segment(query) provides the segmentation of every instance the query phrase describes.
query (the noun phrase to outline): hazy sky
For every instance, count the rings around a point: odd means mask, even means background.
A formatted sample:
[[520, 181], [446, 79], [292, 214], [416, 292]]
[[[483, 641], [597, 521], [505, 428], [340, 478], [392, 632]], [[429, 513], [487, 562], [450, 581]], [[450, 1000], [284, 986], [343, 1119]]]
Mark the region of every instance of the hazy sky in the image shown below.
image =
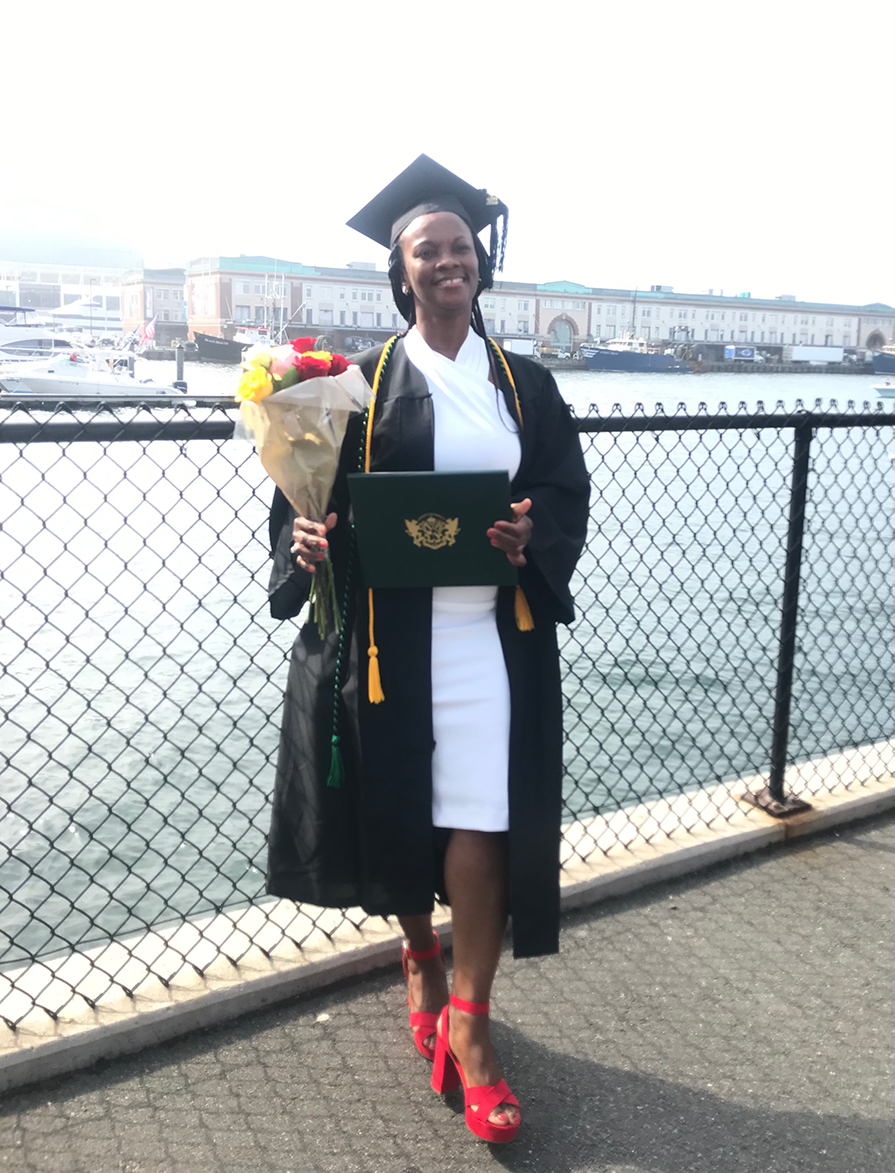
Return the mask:
[[603, 286], [670, 284], [683, 291], [719, 290], [857, 303], [895, 300], [893, 102], [895, 7], [891, 0], [748, 0], [640, 0], [636, 2], [452, 0], [438, 5], [349, 0], [310, 4], [297, 0], [177, 0], [12, 4], [7, 0], [0, 17], [0, 74], [7, 113], [0, 173], [1, 225], [108, 239], [138, 249], [149, 264], [181, 264], [201, 254], [265, 253], [308, 263], [342, 265], [350, 260], [385, 261], [385, 252], [344, 227], [344, 221], [422, 150], [505, 201], [511, 209], [507, 277], [535, 281], [567, 279]]

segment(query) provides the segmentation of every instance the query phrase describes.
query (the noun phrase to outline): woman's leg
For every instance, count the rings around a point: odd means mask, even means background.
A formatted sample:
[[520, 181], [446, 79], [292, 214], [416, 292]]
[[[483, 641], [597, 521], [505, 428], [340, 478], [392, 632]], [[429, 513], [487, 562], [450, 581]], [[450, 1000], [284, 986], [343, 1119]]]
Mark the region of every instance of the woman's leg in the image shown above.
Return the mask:
[[[444, 961], [440, 954], [426, 961], [419, 962], [407, 957], [408, 983], [412, 1010], [438, 1014], [449, 999]], [[415, 953], [429, 950], [434, 943], [431, 913], [398, 918], [407, 944]], [[430, 1047], [435, 1047], [435, 1033], [423, 1040]]]
[[[452, 913], [453, 994], [472, 1002], [488, 1002], [497, 968], [508, 915], [508, 838], [506, 834], [454, 829], [451, 835], [445, 858], [445, 882]], [[494, 1085], [502, 1075], [490, 1040], [488, 1016], [471, 1014], [450, 1007], [450, 1044], [471, 1086]], [[516, 1123], [520, 1112], [514, 1105], [499, 1105], [488, 1119], [495, 1124]]]

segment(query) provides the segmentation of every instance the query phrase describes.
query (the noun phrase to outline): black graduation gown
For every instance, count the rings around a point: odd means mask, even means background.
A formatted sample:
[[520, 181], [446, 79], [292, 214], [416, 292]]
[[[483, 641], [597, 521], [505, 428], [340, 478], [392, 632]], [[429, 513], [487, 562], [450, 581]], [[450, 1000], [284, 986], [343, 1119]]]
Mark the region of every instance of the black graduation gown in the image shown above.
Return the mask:
[[[431, 912], [442, 881], [432, 820], [431, 589], [374, 590], [375, 635], [385, 702], [372, 706], [367, 699], [368, 605], [355, 568], [349, 598], [344, 597], [349, 545], [347, 473], [358, 469], [362, 420], [358, 417], [349, 423], [330, 509], [339, 514], [329, 539], [339, 599], [342, 603], [345, 647], [337, 713], [345, 772], [341, 788], [327, 787], [334, 719], [334, 675], [339, 639], [333, 632], [322, 642], [313, 623], [305, 623], [295, 640], [286, 688], [269, 842], [267, 893], [326, 907], [359, 906], [373, 915], [411, 915]], [[558, 951], [562, 746], [562, 697], [555, 623], [571, 623], [574, 614], [569, 582], [587, 533], [589, 484], [576, 427], [550, 373], [529, 359], [507, 354], [522, 411], [521, 462], [512, 486], [512, 500], [531, 497], [532, 539], [519, 577], [534, 619], [534, 631], [520, 632], [515, 623], [513, 586], [498, 589], [497, 624], [507, 667], [511, 701], [509, 765], [509, 882], [515, 957], [534, 956]], [[374, 414], [371, 472], [433, 469], [433, 405], [424, 376], [410, 362], [399, 339], [384, 371]], [[270, 534], [274, 562], [270, 583], [270, 609], [274, 619], [295, 617], [307, 599], [311, 576], [297, 569], [290, 551], [293, 511], [278, 490], [271, 509]], [[371, 386], [381, 347], [355, 358]], [[515, 419], [514, 396], [498, 363], [501, 390]]]

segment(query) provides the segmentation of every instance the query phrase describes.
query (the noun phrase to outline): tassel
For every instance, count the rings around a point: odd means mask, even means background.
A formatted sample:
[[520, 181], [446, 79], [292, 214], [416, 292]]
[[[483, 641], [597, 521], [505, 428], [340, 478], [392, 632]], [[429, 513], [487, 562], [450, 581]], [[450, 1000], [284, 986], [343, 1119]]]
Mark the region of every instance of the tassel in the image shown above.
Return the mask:
[[521, 587], [517, 586], [515, 590], [515, 602], [514, 606], [516, 625], [518, 630], [523, 631], [529, 631], [534, 630], [534, 623], [532, 615], [524, 593]]
[[332, 741], [331, 761], [329, 773], [327, 779], [327, 787], [339, 789], [341, 787], [344, 775], [343, 762], [338, 737], [333, 736]]
[[368, 647], [368, 699], [371, 704], [379, 704], [385, 700], [381, 684], [378, 656], [378, 648], [375, 644]]

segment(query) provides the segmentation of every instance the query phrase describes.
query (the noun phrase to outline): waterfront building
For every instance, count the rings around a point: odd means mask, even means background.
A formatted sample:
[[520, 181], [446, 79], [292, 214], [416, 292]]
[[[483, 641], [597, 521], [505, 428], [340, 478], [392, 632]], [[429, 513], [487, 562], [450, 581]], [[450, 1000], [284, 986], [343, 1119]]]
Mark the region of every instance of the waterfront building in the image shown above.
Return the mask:
[[65, 332], [114, 337], [121, 334], [121, 284], [124, 271], [139, 261], [135, 253], [108, 244], [73, 241], [60, 237], [13, 232], [0, 233], [0, 303], [33, 308], [36, 318]]
[[122, 330], [126, 333], [155, 319], [155, 345], [161, 349], [187, 337], [187, 317], [185, 295], [185, 270], [181, 268], [140, 268], [126, 273], [122, 280]]
[[[485, 326], [497, 341], [525, 338], [542, 347], [573, 353], [581, 343], [631, 335], [665, 345], [702, 343], [710, 352], [729, 342], [753, 344], [775, 355], [792, 344], [841, 346], [848, 350], [870, 350], [893, 344], [893, 308], [880, 303], [861, 306], [798, 301], [791, 294], [762, 299], [747, 293], [726, 296], [713, 290], [692, 294], [675, 292], [671, 286], [657, 285], [645, 291], [596, 287], [565, 280], [543, 283], [499, 281], [481, 297]], [[393, 301], [387, 274], [368, 262], [354, 262], [343, 268], [309, 265], [268, 257], [205, 257], [190, 263], [186, 275], [189, 330], [230, 337], [250, 324], [287, 328], [289, 335], [326, 334], [336, 346], [352, 349], [382, 341], [405, 325]]]

